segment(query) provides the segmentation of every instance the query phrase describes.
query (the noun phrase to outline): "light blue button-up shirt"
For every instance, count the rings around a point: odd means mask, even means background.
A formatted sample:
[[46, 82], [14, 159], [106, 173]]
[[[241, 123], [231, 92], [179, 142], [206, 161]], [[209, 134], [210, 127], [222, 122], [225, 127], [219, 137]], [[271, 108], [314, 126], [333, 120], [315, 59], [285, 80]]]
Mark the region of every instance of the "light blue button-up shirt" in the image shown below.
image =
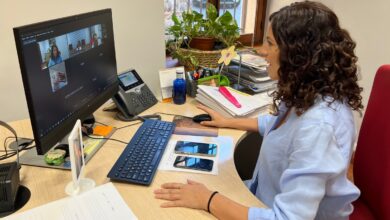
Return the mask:
[[330, 220], [347, 219], [353, 209], [351, 202], [357, 199], [360, 193], [358, 189], [347, 178], [347, 171], [356, 137], [355, 133], [354, 120], [351, 109], [347, 105], [336, 101], [329, 106], [328, 103], [319, 98], [314, 105], [301, 116], [297, 116], [293, 108], [285, 122], [279, 128], [275, 129], [276, 122], [283, 116], [286, 109], [282, 104], [280, 108], [282, 112], [277, 116], [266, 115], [258, 117], [259, 132], [264, 136], [262, 146], [254, 173], [251, 180], [246, 181], [247, 186], [255, 189], [255, 195], [270, 208], [264, 208], [250, 207], [248, 215], [248, 219], [289, 219], [293, 220], [306, 219], [322, 219]]

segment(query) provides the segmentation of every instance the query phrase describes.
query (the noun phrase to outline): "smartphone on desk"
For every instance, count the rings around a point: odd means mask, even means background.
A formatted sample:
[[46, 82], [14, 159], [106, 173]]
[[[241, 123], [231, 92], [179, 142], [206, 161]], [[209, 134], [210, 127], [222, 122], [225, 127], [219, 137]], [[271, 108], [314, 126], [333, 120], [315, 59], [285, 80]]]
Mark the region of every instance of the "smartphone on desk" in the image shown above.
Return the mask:
[[198, 155], [205, 156], [216, 156], [217, 150], [217, 144], [209, 143], [192, 142], [188, 141], [177, 141], [175, 148], [175, 153], [180, 154]]
[[191, 169], [200, 171], [204, 171], [211, 172], [213, 167], [214, 162], [213, 160], [200, 158], [184, 156], [177, 156], [175, 161], [174, 163], [174, 167], [179, 168]]

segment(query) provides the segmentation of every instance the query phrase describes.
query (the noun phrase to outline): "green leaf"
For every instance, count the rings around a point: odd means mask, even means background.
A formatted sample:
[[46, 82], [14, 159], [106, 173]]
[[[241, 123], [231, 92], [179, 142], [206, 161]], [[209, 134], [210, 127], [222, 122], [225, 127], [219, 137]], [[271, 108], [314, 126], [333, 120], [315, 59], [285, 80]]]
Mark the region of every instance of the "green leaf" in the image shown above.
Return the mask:
[[207, 3], [206, 11], [206, 15], [209, 20], [214, 21], [217, 19], [218, 15], [216, 7], [213, 4]]
[[227, 25], [232, 24], [236, 21], [233, 18], [233, 17], [229, 11], [227, 11], [219, 17], [217, 18], [217, 22], [221, 23], [223, 25]]
[[193, 67], [197, 67], [199, 64], [199, 62], [197, 58], [193, 56], [190, 56], [189, 58], [191, 63], [195, 66]]
[[199, 22], [201, 22], [203, 18], [203, 14], [200, 13], [196, 11], [193, 11], [194, 17], [194, 21]]
[[172, 13], [172, 20], [176, 26], [177, 25], [181, 23], [180, 22], [175, 12], [173, 15]]

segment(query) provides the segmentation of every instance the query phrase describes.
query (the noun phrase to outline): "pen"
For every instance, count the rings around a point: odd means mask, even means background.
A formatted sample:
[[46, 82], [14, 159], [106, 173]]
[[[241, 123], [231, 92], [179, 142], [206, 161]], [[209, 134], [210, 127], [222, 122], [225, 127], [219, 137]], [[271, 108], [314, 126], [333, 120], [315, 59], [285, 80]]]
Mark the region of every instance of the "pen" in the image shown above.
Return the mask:
[[219, 88], [219, 92], [230, 102], [238, 108], [241, 108], [241, 104], [238, 101], [229, 91], [229, 90], [224, 87], [225, 86], [220, 86]]

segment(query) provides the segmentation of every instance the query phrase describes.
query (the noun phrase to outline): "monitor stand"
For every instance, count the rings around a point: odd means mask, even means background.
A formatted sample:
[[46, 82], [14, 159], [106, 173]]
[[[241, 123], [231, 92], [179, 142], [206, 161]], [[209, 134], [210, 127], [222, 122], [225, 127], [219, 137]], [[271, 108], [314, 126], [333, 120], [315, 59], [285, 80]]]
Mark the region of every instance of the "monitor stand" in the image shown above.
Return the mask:
[[[52, 168], [59, 169], [63, 169], [70, 170], [71, 168], [70, 161], [69, 157], [65, 158], [65, 162], [62, 164], [57, 166], [55, 165], [50, 165], [46, 163], [44, 159], [44, 155], [38, 155], [35, 148], [33, 148], [28, 150], [22, 151], [19, 158], [19, 163], [25, 165]], [[108, 139], [96, 139], [88, 138], [87, 136], [83, 136], [84, 147], [85, 159], [85, 164], [89, 163], [88, 162], [94, 155], [104, 144]], [[54, 148], [59, 145], [67, 143], [68, 135], [59, 144], [53, 147]], [[116, 129], [115, 128], [106, 136], [103, 138], [109, 138], [114, 133]]]

